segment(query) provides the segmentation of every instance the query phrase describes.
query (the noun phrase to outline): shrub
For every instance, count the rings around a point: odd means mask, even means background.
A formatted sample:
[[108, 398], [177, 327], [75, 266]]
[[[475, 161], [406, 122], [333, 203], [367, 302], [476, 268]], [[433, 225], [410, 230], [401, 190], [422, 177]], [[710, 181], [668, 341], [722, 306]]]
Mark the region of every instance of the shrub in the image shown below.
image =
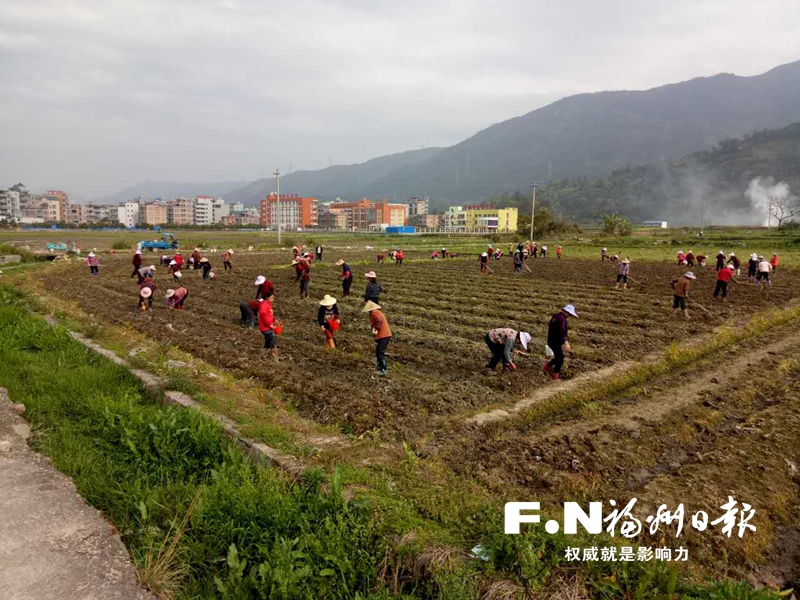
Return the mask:
[[114, 241], [111, 246], [112, 249], [117, 250], [126, 250], [130, 248], [131, 244], [127, 241], [123, 239], [119, 239]]

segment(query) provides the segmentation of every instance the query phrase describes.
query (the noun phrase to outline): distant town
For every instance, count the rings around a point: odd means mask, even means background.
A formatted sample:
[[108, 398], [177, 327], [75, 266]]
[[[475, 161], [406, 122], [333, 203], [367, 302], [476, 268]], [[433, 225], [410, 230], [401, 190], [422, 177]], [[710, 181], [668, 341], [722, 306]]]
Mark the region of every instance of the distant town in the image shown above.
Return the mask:
[[320, 202], [317, 198], [288, 194], [271, 193], [261, 200], [259, 207], [246, 207], [241, 203], [228, 204], [223, 197], [204, 196], [148, 199], [138, 198], [115, 204], [70, 202], [68, 193], [60, 190], [49, 190], [42, 193], [32, 193], [22, 183], [0, 190], [0, 223], [25, 226], [52, 225], [137, 228], [167, 225], [177, 227], [243, 227], [273, 230], [279, 227], [285, 230], [318, 230], [411, 232], [417, 229], [459, 232], [517, 232], [517, 208], [496, 208], [491, 205], [450, 206], [444, 215], [430, 214], [428, 198], [412, 198], [403, 203], [391, 203], [384, 199], [373, 201], [367, 198], [351, 202], [340, 201]]

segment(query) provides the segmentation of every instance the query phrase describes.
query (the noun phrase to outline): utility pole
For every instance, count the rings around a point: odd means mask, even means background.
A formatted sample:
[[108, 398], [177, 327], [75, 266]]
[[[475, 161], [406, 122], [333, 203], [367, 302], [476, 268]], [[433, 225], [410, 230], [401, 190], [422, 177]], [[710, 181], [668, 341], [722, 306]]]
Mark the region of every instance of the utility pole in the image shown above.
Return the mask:
[[276, 180], [276, 213], [278, 230], [278, 242], [279, 248], [281, 243], [281, 226], [280, 203], [280, 172], [278, 167], [274, 173]]
[[534, 180], [531, 185], [532, 191], [531, 221], [530, 230], [530, 236], [529, 241], [533, 242], [534, 238], [534, 227], [535, 205], [536, 191], [537, 185]]
[[707, 196], [705, 193], [702, 197], [701, 221], [701, 233], [705, 232], [704, 231], [704, 217], [706, 198], [707, 200]]

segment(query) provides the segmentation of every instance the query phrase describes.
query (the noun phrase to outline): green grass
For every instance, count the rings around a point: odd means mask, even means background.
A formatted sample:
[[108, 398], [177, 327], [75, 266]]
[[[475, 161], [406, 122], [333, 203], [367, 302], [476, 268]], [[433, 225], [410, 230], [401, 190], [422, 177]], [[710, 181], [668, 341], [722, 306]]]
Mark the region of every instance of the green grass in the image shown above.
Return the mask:
[[[12, 401], [25, 403], [36, 449], [50, 456], [55, 466], [73, 479], [81, 495], [109, 517], [121, 533], [143, 580], [163, 598], [226, 598], [233, 599], [322, 598], [479, 600], [492, 581], [510, 581], [512, 586], [545, 592], [566, 574], [563, 558], [566, 546], [597, 545], [598, 539], [545, 534], [541, 527], [516, 537], [502, 533], [502, 500], [464, 493], [469, 485], [453, 475], [433, 469], [409, 452], [396, 481], [351, 467], [328, 474], [312, 469], [295, 481], [274, 470], [254, 466], [224, 436], [216, 421], [200, 413], [154, 403], [146, 398], [137, 380], [126, 370], [90, 353], [60, 328], [53, 328], [21, 307], [28, 301], [11, 288], [0, 287], [0, 384], [8, 389]], [[599, 563], [568, 569], [582, 580], [595, 598], [767, 599], [777, 596], [732, 583], [696, 584], [654, 563]], [[347, 500], [343, 482], [368, 484], [368, 490], [357, 500]], [[487, 562], [464, 559], [465, 551], [480, 541], [490, 558]]]

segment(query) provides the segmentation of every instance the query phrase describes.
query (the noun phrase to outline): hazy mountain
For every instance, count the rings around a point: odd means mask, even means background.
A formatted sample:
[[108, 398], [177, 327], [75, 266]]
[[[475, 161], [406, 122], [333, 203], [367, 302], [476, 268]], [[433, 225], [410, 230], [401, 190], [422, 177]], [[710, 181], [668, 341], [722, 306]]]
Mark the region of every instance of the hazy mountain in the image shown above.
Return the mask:
[[[698, 225], [703, 217], [703, 197], [706, 196], [704, 220], [706, 224], [762, 224], [766, 216], [766, 201], [747, 191], [756, 180], [760, 189], [771, 190], [775, 184], [782, 182], [788, 185], [790, 194], [800, 195], [800, 122], [778, 130], [764, 130], [736, 139], [724, 140], [711, 149], [696, 152], [674, 161], [664, 161], [616, 170], [606, 177], [556, 181], [537, 190], [537, 203], [549, 207], [552, 213], [583, 222], [595, 220], [603, 213], [617, 212], [634, 220], [666, 220], [676, 224]], [[499, 205], [515, 205], [528, 212], [530, 208], [530, 196], [526, 193], [496, 197], [492, 200]]]
[[[299, 171], [281, 176], [281, 189], [286, 193], [295, 193], [303, 195], [312, 195], [321, 199], [332, 199], [339, 197], [351, 199], [357, 196], [359, 189], [370, 184], [398, 168], [418, 163], [434, 156], [440, 152], [442, 148], [424, 148], [380, 157], [358, 164], [332, 166], [321, 170]], [[228, 202], [243, 202], [247, 204], [257, 204], [266, 194], [275, 190], [275, 178], [267, 178], [258, 180], [225, 195]], [[391, 197], [391, 189], [377, 195]], [[396, 200], [406, 200], [402, 196]]]
[[100, 202], [115, 203], [139, 197], [148, 198], [171, 198], [183, 196], [192, 197], [199, 195], [222, 196], [227, 199], [228, 192], [239, 188], [248, 183], [241, 181], [215, 182], [187, 182], [153, 181], [148, 180], [123, 190], [102, 198]]
[[721, 140], [765, 128], [781, 127], [800, 120], [800, 64], [800, 60], [752, 77], [721, 74], [642, 91], [615, 91], [571, 96], [522, 116], [496, 124], [422, 162], [404, 166], [357, 190], [357, 195], [406, 197], [428, 194], [435, 208], [458, 202], [479, 200], [506, 191], [527, 190], [532, 179], [539, 181], [601, 175], [628, 165], [681, 157], [690, 152], [710, 147]]

